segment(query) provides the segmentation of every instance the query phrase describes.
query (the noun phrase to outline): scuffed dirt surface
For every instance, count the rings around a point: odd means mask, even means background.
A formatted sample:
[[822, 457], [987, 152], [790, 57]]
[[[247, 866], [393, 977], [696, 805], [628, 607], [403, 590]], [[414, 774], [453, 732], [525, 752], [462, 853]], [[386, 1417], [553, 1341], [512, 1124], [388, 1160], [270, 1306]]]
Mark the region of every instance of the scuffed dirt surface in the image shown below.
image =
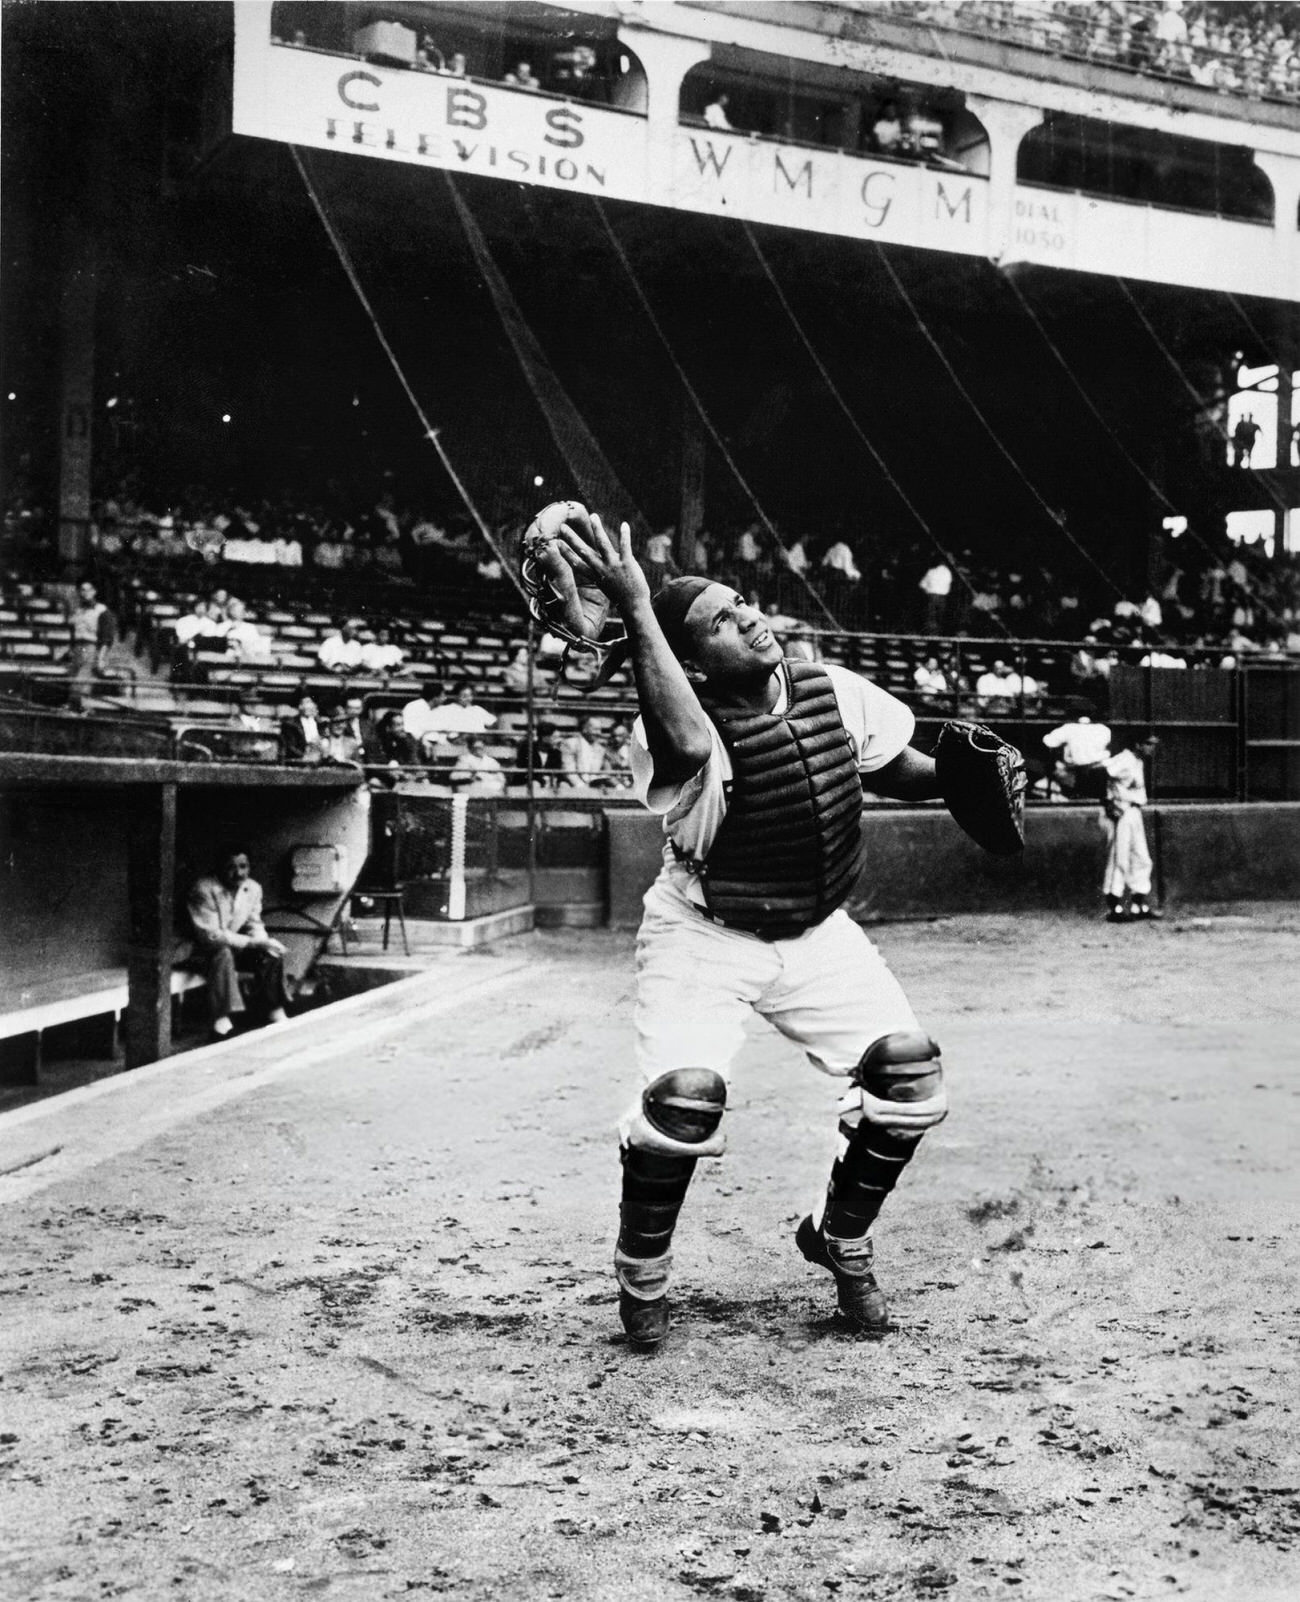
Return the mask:
[[630, 937], [542, 934], [466, 963], [535, 959], [529, 991], [413, 1029], [396, 1017], [364, 1060], [337, 1061], [257, 1090], [89, 1173], [8, 1203], [0, 1179], [0, 1594], [7, 1598], [578, 1598], [875, 1599], [947, 1597], [1291, 1599], [1300, 1594], [1300, 1468], [1296, 1424], [1298, 912], [1259, 906], [1243, 914], [1131, 929], [1046, 917], [953, 920], [874, 932], [946, 1054], [953, 1116], [930, 1137], [878, 1229], [878, 1263], [899, 1328], [880, 1342], [849, 1337], [834, 1322], [830, 1281], [796, 1256], [789, 1233], [823, 1179], [833, 1146], [833, 1087], [760, 1026], [735, 1078], [727, 1158], [698, 1175], [678, 1238], [677, 1325], [658, 1356], [633, 1355], [618, 1336], [608, 1270], [618, 1185], [612, 1126], [630, 1091]]

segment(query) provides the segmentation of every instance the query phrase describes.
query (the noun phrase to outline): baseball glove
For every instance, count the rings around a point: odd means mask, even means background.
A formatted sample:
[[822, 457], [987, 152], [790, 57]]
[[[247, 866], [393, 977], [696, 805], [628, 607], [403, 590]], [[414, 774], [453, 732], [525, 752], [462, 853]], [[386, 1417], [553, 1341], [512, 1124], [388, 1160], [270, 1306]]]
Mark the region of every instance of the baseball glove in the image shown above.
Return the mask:
[[934, 752], [936, 775], [945, 804], [954, 819], [972, 839], [993, 855], [1011, 856], [1024, 848], [1023, 816], [1026, 779], [1022, 754], [986, 727], [976, 723], [953, 721], [942, 725]]
[[591, 519], [585, 507], [577, 501], [555, 501], [541, 510], [523, 534], [520, 577], [527, 592], [530, 613], [543, 627], [568, 643], [569, 647], [601, 655], [601, 640], [610, 614], [610, 601], [601, 589], [590, 581], [591, 575], [581, 566], [575, 568], [565, 555], [557, 535], [566, 522], [580, 535], [592, 539]]

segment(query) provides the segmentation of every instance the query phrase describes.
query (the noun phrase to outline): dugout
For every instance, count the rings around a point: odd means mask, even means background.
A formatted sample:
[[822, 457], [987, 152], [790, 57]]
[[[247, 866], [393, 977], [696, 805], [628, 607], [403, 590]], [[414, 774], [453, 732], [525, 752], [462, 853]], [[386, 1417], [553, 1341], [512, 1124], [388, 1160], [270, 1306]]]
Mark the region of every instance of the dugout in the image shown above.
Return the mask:
[[[194, 876], [212, 869], [217, 852], [243, 846], [263, 887], [266, 925], [287, 945], [286, 971], [295, 985], [312, 965], [344, 897], [343, 891], [304, 894], [293, 888], [292, 851], [301, 844], [337, 847], [352, 884], [369, 854], [369, 795], [355, 770], [303, 770], [0, 753], [0, 954], [3, 1073], [23, 1083], [36, 1072], [38, 1045], [29, 1013], [75, 1023], [90, 1017], [121, 1017], [127, 1066], [137, 1066], [169, 1054], [175, 969], [188, 949], [183, 897]], [[97, 1013], [84, 1010], [96, 996], [111, 998]]]

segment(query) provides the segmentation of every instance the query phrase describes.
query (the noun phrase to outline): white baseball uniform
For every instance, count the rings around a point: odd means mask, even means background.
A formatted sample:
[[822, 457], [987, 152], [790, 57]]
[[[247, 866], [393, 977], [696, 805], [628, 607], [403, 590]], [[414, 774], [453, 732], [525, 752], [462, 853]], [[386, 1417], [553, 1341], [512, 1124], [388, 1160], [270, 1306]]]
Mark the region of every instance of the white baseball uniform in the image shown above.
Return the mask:
[[[646, 1083], [675, 1068], [710, 1068], [725, 1078], [742, 1041], [745, 1019], [752, 1009], [803, 1048], [813, 1065], [832, 1076], [847, 1076], [873, 1041], [888, 1033], [918, 1028], [902, 989], [874, 945], [842, 909], [794, 938], [769, 940], [710, 921], [701, 910], [705, 898], [697, 874], [674, 853], [673, 846], [695, 860], [704, 860], [726, 813], [732, 764], [718, 732], [710, 723], [713, 750], [701, 771], [679, 786], [656, 786], [642, 720], [633, 725], [631, 764], [635, 792], [650, 810], [664, 817], [664, 865], [644, 899], [644, 915], [637, 941], [635, 1018], [639, 1068]], [[861, 770], [870, 774], [894, 760], [910, 742], [916, 722], [909, 707], [868, 681], [835, 664], [823, 664]], [[784, 671], [774, 713], [781, 714], [789, 701]]]

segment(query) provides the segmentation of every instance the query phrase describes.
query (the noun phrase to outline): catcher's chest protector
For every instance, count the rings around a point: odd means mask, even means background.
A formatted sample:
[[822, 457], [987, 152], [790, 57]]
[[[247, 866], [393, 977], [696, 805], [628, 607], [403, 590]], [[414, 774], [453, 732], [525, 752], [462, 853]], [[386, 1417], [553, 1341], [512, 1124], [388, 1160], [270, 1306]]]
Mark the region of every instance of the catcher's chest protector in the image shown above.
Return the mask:
[[786, 712], [713, 716], [734, 768], [727, 813], [700, 872], [707, 908], [724, 922], [757, 932], [774, 926], [790, 934], [819, 923], [844, 902], [860, 872], [865, 853], [861, 834], [862, 786], [851, 742], [840, 716], [829, 676], [814, 663], [786, 662], [790, 693]]

